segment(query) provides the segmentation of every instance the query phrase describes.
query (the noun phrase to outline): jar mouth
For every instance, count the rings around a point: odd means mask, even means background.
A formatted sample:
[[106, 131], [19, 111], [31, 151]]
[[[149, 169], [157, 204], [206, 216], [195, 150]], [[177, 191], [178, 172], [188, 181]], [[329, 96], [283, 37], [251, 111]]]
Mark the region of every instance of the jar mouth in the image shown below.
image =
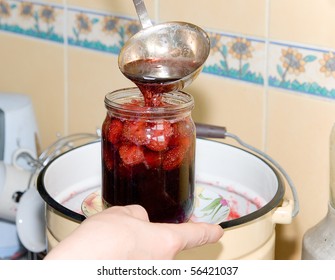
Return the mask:
[[[117, 90], [106, 94], [104, 102], [105, 102], [105, 107], [109, 110], [111, 110], [113, 115], [118, 115], [124, 117], [129, 117], [144, 118], [148, 119], [162, 117], [167, 118], [170, 116], [175, 118], [177, 115], [190, 114], [190, 113], [194, 106], [194, 100], [193, 96], [187, 93], [182, 91], [178, 91], [167, 93], [162, 93], [162, 100], [165, 105], [161, 107], [150, 107], [144, 106], [144, 98], [138, 87], [130, 87]], [[142, 102], [143, 105], [139, 106], [131, 106], [132, 104], [136, 104], [136, 102]]]

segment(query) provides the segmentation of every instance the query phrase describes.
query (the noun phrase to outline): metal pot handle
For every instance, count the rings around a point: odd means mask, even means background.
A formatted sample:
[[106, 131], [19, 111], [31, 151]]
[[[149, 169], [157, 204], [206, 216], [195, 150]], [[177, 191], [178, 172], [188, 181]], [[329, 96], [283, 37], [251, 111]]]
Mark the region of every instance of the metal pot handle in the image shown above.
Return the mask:
[[226, 131], [228, 130], [224, 127], [217, 126], [199, 123], [195, 123], [196, 127], [196, 133], [197, 137], [214, 138], [219, 138], [223, 139], [229, 137], [236, 141], [242, 146], [260, 155], [266, 159], [274, 165], [282, 174], [284, 176], [290, 187], [293, 197], [294, 204], [292, 214], [293, 219], [299, 212], [299, 202], [297, 192], [293, 182], [290, 177], [282, 167], [273, 159], [268, 155], [262, 151], [248, 144], [243, 141], [237, 136]]

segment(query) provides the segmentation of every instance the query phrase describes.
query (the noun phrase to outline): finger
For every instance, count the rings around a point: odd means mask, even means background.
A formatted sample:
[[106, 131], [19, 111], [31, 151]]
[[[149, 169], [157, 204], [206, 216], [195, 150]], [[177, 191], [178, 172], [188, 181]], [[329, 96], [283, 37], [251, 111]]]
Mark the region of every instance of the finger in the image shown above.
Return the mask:
[[[186, 232], [187, 230], [192, 237], [190, 240], [187, 235], [185, 235], [183, 231], [182, 235], [185, 239], [186, 236], [186, 241], [184, 245], [184, 249], [187, 249], [203, 245], [209, 243], [214, 243], [218, 241], [223, 235], [223, 229], [218, 225], [209, 224], [205, 223], [186, 223], [184, 224], [185, 228], [184, 231]], [[196, 233], [193, 232], [196, 231]]]
[[148, 214], [144, 207], [140, 206], [141, 205], [137, 205], [133, 204], [135, 205], [128, 205], [124, 207], [129, 211], [129, 214], [135, 218], [140, 219], [144, 221], [149, 221], [149, 219]]
[[173, 227], [174, 232], [178, 235], [180, 242], [180, 246], [179, 250], [188, 249], [200, 246], [209, 243], [214, 243], [218, 241], [223, 235], [223, 229], [218, 225], [203, 223], [185, 223], [181, 224], [170, 224], [166, 226]]
[[108, 208], [104, 210], [101, 214], [120, 215], [126, 215], [145, 221], [149, 221], [148, 215], [147, 212], [142, 206], [133, 204], [135, 205], [119, 206], [113, 206]]

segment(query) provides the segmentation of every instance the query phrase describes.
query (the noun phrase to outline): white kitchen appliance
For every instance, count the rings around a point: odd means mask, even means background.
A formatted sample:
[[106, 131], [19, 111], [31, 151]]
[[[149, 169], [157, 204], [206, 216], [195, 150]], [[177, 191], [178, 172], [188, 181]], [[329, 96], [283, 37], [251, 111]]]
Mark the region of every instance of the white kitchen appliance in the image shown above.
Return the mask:
[[23, 249], [17, 234], [16, 225], [16, 216], [21, 196], [29, 187], [32, 176], [32, 170], [28, 158], [33, 159], [37, 157], [38, 131], [31, 99], [27, 95], [15, 93], [0, 93], [0, 226], [1, 230], [0, 239], [0, 258], [12, 258], [18, 254]]
[[0, 180], [0, 219], [15, 221], [15, 214], [20, 196], [28, 187], [31, 168], [29, 161], [25, 155], [31, 158], [37, 158], [38, 131], [32, 104], [31, 98], [27, 95], [15, 93], [0, 93], [0, 161], [3, 166], [3, 171]]
[[3, 161], [7, 164], [13, 164], [13, 157], [15, 152], [19, 149], [24, 149], [36, 157], [38, 140], [38, 131], [32, 104], [31, 98], [27, 95], [15, 93], [0, 93], [0, 161]]

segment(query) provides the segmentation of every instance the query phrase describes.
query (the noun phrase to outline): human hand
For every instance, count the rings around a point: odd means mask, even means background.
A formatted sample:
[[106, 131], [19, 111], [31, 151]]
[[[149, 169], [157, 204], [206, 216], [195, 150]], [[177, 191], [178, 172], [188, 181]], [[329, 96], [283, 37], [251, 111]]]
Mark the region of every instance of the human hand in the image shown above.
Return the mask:
[[148, 215], [144, 208], [138, 205], [131, 205], [122, 207], [116, 206], [107, 209], [84, 220], [78, 228], [49, 252], [45, 259], [121, 259], [173, 259], [180, 251], [200, 246], [209, 243], [215, 243], [223, 236], [223, 229], [218, 225], [212, 225], [204, 223], [193, 223], [191, 222], [179, 224], [161, 223], [153, 223], [149, 222]]

